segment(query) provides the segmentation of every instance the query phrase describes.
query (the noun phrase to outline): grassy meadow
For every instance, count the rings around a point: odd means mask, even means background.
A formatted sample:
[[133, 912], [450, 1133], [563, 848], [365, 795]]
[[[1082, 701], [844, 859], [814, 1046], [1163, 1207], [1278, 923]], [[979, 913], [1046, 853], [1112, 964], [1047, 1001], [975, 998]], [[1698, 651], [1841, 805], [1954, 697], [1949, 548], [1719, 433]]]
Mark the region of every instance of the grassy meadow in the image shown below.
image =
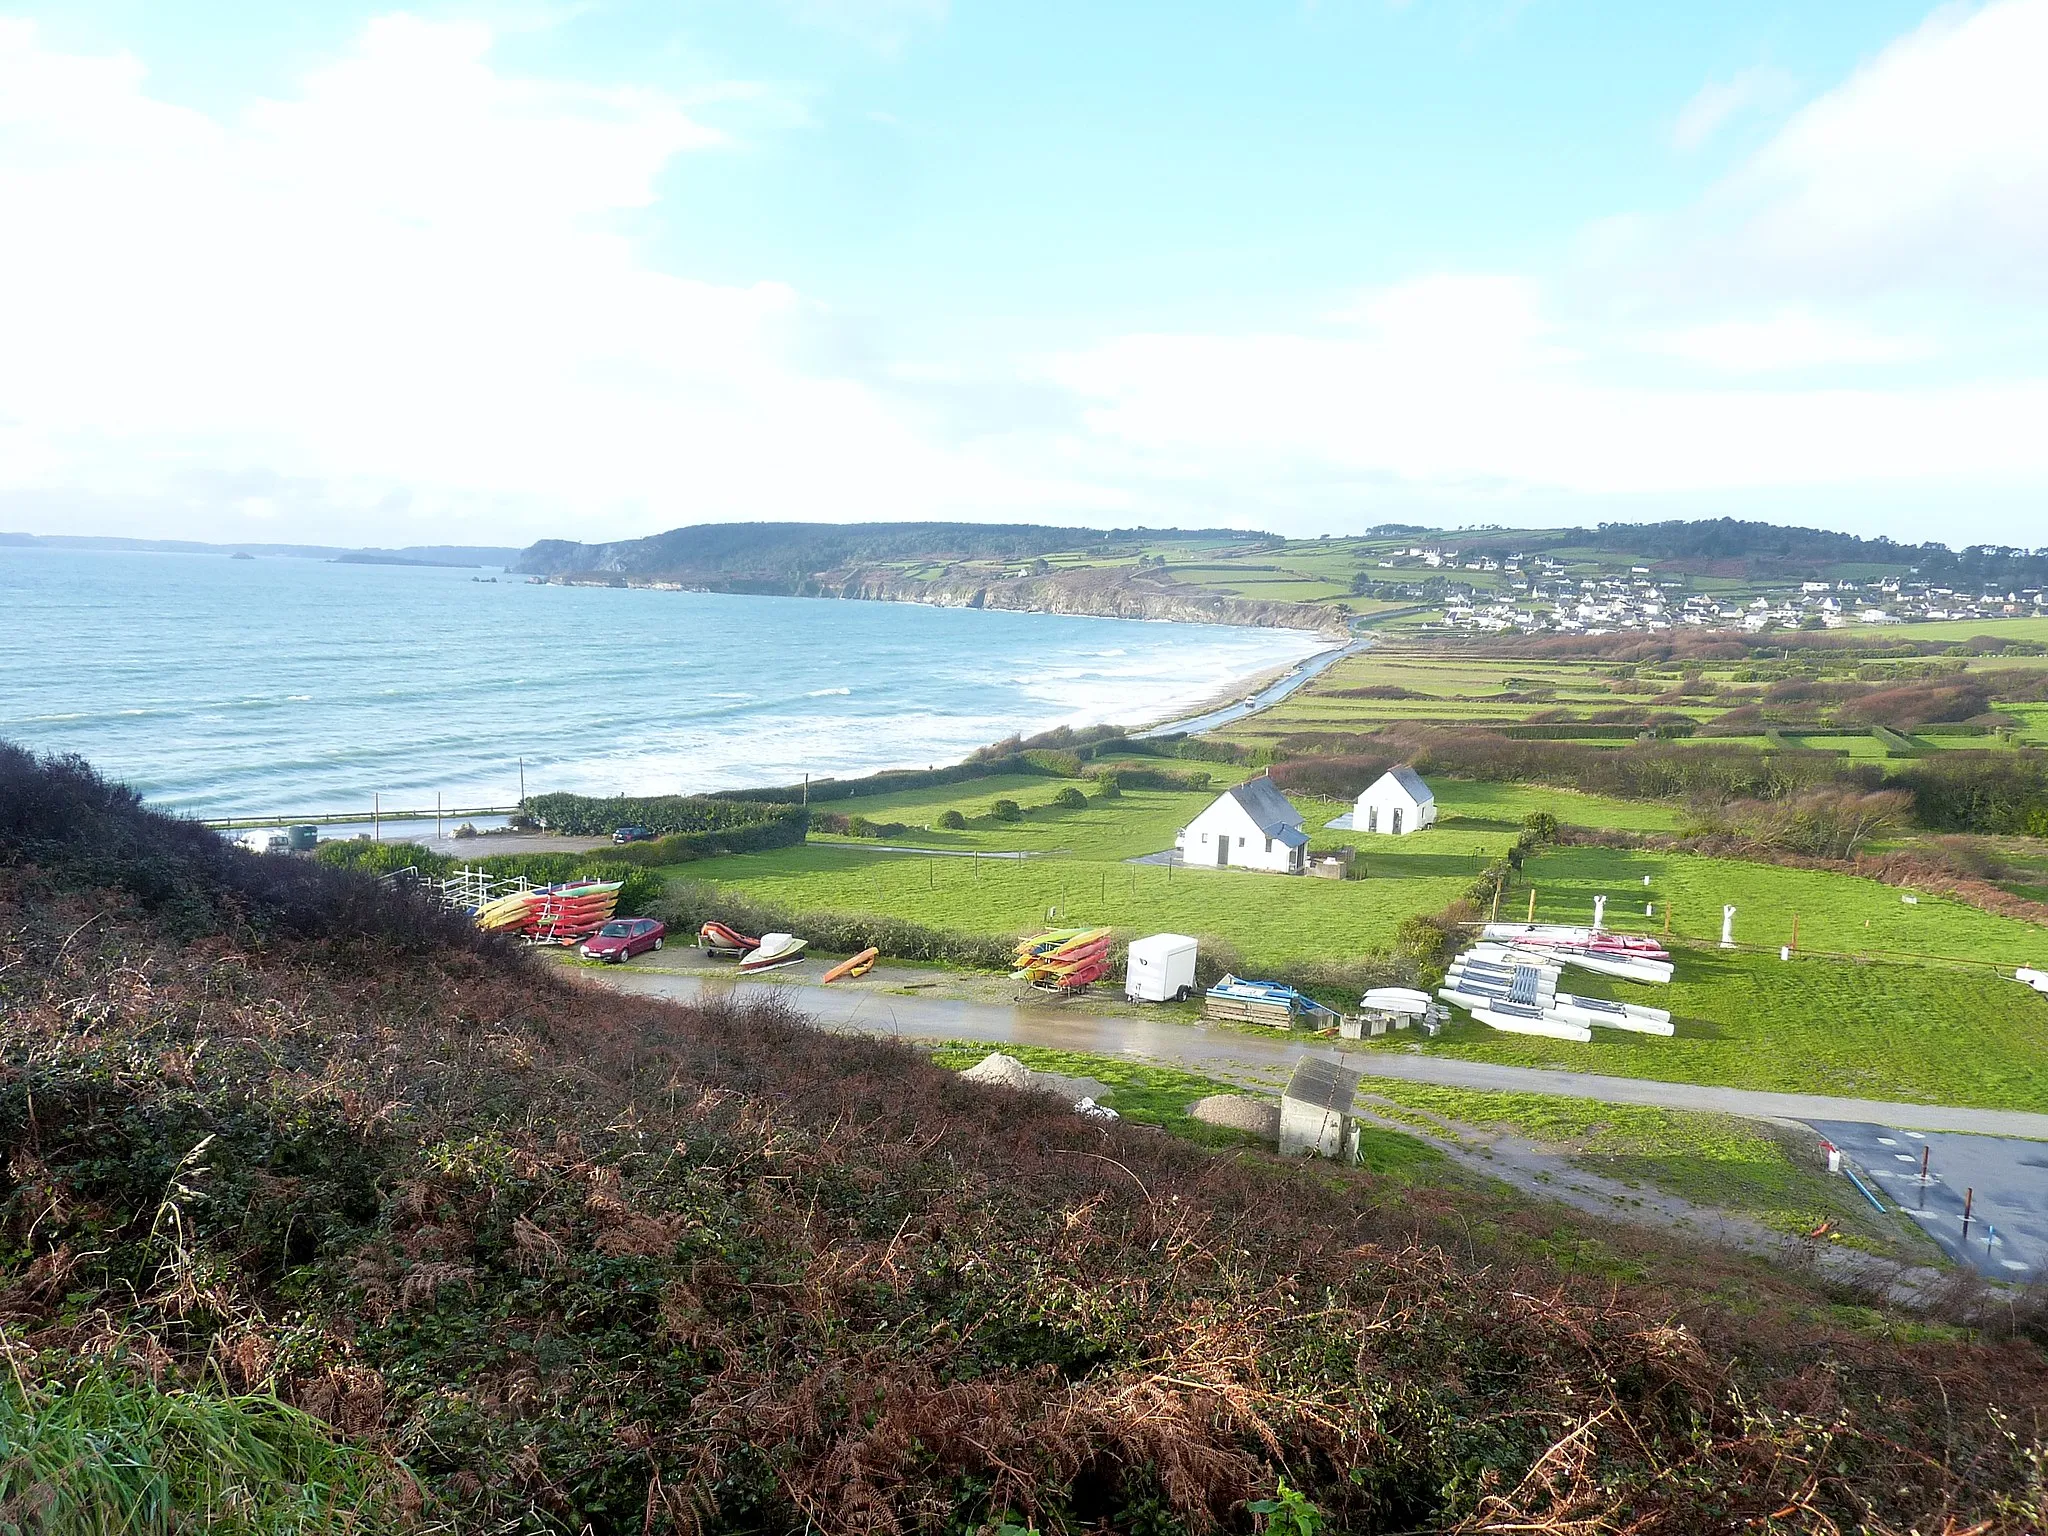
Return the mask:
[[1782, 962], [1774, 955], [1687, 950], [1676, 954], [1678, 971], [1669, 987], [1647, 987], [1568, 970], [1565, 987], [1586, 995], [1649, 1003], [1672, 1010], [1677, 1033], [1670, 1039], [1597, 1029], [1586, 1045], [1504, 1034], [1463, 1018], [1427, 1048], [1431, 1053], [1512, 1065], [1568, 1068], [1602, 1074], [1756, 1089], [2048, 1112], [2048, 998], [1986, 970], [1804, 959]]

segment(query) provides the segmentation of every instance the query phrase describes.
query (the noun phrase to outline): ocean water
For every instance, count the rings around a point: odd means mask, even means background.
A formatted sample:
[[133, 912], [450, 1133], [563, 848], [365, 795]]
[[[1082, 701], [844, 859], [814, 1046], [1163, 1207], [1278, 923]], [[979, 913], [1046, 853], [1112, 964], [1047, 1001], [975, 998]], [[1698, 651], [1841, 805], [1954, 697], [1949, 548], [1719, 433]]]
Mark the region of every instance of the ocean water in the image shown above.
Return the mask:
[[1008, 733], [1111, 721], [1137, 726], [1199, 704], [1248, 674], [1298, 660], [1330, 642], [1296, 632], [929, 608], [912, 605], [535, 585], [497, 573], [274, 559], [0, 548], [0, 737], [40, 751], [79, 753], [163, 807], [210, 816], [333, 814], [383, 807], [510, 805], [524, 773], [528, 792], [642, 793], [691, 792], [949, 762]]

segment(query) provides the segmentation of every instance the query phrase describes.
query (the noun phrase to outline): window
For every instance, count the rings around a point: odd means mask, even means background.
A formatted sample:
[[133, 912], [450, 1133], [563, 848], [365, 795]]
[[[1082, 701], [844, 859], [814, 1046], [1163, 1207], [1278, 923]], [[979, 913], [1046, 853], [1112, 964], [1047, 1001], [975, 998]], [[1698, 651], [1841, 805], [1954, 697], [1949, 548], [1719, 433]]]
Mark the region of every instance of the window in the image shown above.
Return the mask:
[[1206, 846], [1210, 841], [1210, 834], [1206, 832], [1201, 834], [1201, 842]]
[[1273, 839], [1269, 836], [1264, 839], [1264, 852], [1269, 855], [1272, 851]]
[[1246, 846], [1246, 840], [1241, 834], [1237, 839], [1237, 847], [1241, 850]]
[[1367, 831], [1376, 833], [1378, 829], [1378, 807], [1374, 805], [1367, 808]]

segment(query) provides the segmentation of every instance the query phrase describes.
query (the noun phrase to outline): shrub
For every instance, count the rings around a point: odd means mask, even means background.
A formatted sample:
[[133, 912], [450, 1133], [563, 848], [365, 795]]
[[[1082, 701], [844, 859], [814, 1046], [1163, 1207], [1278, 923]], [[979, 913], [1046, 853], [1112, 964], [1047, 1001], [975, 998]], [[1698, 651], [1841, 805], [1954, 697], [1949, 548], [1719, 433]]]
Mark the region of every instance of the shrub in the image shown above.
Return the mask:
[[1078, 809], [1086, 806], [1086, 798], [1081, 790], [1072, 786], [1062, 788], [1054, 797], [1053, 804], [1063, 809]]
[[1117, 771], [1102, 771], [1095, 776], [1096, 793], [1097, 799], [1110, 800], [1119, 798], [1122, 793], [1122, 774]]
[[1006, 797], [995, 801], [991, 808], [991, 814], [997, 822], [1012, 823], [1024, 820], [1024, 813], [1019, 803]]
[[642, 825], [658, 833], [732, 832], [771, 823], [781, 811], [777, 806], [730, 797], [707, 796], [595, 797], [564, 793], [529, 796], [520, 807], [550, 831], [567, 835], [602, 836], [625, 824]]
[[948, 809], [939, 816], [937, 824], [940, 828], [951, 830], [960, 830], [966, 828], [967, 820], [964, 814], [958, 809]]

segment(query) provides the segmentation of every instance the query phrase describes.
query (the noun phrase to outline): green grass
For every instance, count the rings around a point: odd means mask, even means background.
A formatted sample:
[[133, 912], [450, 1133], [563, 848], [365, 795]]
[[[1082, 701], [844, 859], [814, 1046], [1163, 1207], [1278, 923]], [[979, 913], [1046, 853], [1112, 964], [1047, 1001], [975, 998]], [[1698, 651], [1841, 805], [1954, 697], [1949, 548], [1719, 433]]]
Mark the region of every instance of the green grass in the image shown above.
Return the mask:
[[1142, 931], [1176, 931], [1226, 940], [1238, 947], [1249, 966], [1268, 967], [1306, 959], [1354, 959], [1388, 944], [1402, 919], [1418, 911], [1438, 911], [1468, 886], [1476, 860], [1462, 853], [1373, 855], [1366, 881], [1336, 882], [1224, 870], [1178, 869], [1070, 857], [1007, 861], [891, 855], [840, 845], [818, 845], [700, 861], [669, 873], [736, 886], [748, 897], [795, 912], [828, 911], [887, 914], [953, 931], [976, 934], [1019, 934], [1045, 925], [1054, 909], [1062, 920]]
[[[1174, 1068], [1133, 1062], [1127, 1058], [1020, 1045], [1003, 1045], [1000, 1049], [1033, 1070], [1096, 1079], [1111, 1090], [1105, 1101], [1128, 1121], [1154, 1126], [1206, 1146], [1255, 1145], [1256, 1137], [1192, 1119], [1186, 1111], [1196, 1100], [1218, 1093], [1243, 1093], [1238, 1086]], [[1402, 1174], [1440, 1167], [1446, 1162], [1440, 1151], [1415, 1137], [1369, 1125], [1361, 1130], [1361, 1163], [1376, 1173]], [[933, 1050], [932, 1059], [941, 1066], [961, 1071], [978, 1063], [997, 1047], [971, 1042], [952, 1042]]]
[[[1801, 951], [1897, 958], [1924, 957], [2015, 965], [2035, 964], [2048, 947], [2048, 935], [2039, 926], [1922, 892], [1914, 905], [1901, 899], [1911, 893], [1864, 878], [1826, 871], [1793, 869], [1692, 854], [1570, 846], [1547, 851], [1528, 865], [1525, 878], [1537, 889], [1536, 915], [1539, 921], [1589, 922], [1596, 894], [1607, 894], [1609, 926], [1663, 932], [1667, 906], [1675, 937], [1718, 941], [1723, 904], [1737, 906], [1734, 935], [1737, 943], [1774, 947], [1790, 943], [1796, 913]], [[1517, 892], [1503, 904], [1503, 917], [1526, 915], [1526, 892]], [[1642, 916], [1645, 902], [1656, 905], [1656, 918]]]
[[382, 1460], [336, 1441], [324, 1425], [267, 1394], [232, 1396], [123, 1381], [95, 1368], [74, 1383], [39, 1383], [25, 1388], [15, 1376], [0, 1377], [0, 1518], [6, 1529], [94, 1536], [138, 1536], [203, 1530], [227, 1536], [283, 1536], [287, 1533], [393, 1529], [399, 1525], [403, 1474]]
[[1889, 629], [1885, 633], [1916, 641], [1927, 640], [1966, 641], [1981, 635], [2001, 638], [2048, 642], [2048, 617], [2020, 617], [2014, 618], [1960, 620], [1906, 625]]
[[1795, 1235], [1810, 1233], [1826, 1220], [1858, 1246], [1889, 1248], [1914, 1235], [1877, 1218], [1846, 1181], [1823, 1172], [1811, 1135], [1727, 1116], [1523, 1093], [1487, 1092], [1374, 1079], [1366, 1093], [1467, 1126], [1503, 1128], [1552, 1150], [1567, 1153], [1577, 1166], [1626, 1185], [1651, 1188], [1694, 1204], [1750, 1217], [1775, 1231]]
[[1431, 1053], [1506, 1064], [1773, 1091], [2048, 1112], [2048, 998], [1986, 971], [1815, 960], [1779, 961], [1776, 956], [1687, 950], [1676, 954], [1678, 972], [1669, 987], [1646, 987], [1568, 970], [1567, 990], [1653, 1004], [1672, 1010], [1677, 1033], [1666, 1039], [1595, 1029], [1591, 1043], [1581, 1044], [1502, 1034], [1463, 1017], [1427, 1048]]

